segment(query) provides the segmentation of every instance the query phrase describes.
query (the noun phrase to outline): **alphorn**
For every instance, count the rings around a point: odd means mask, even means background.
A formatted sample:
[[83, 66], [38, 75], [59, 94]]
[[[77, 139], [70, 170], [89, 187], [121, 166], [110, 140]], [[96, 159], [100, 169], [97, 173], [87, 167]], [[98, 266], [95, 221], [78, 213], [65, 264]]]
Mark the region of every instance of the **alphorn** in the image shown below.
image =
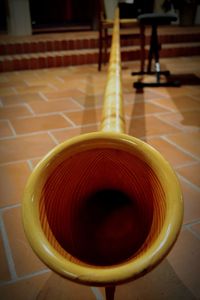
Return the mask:
[[154, 268], [166, 257], [176, 240], [181, 227], [183, 215], [183, 205], [181, 189], [177, 177], [169, 164], [159, 152], [143, 141], [124, 133], [125, 127], [122, 99], [121, 68], [119, 28], [119, 10], [116, 9], [106, 87], [105, 91], [101, 127], [100, 131], [81, 135], [73, 138], [57, 146], [44, 157], [31, 174], [26, 186], [23, 199], [23, 223], [26, 234], [32, 248], [42, 261], [51, 269], [65, 278], [85, 285], [106, 287], [106, 300], [114, 299], [115, 286], [139, 278]]

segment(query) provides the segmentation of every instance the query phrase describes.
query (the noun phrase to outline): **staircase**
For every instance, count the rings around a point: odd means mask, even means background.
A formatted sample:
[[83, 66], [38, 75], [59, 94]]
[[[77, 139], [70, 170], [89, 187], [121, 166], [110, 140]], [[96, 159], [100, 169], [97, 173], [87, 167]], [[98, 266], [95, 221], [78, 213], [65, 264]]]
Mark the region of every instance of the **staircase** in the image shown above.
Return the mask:
[[[98, 32], [90, 31], [86, 32], [75, 32], [44, 34], [39, 34], [26, 37], [12, 37], [5, 35], [0, 35], [0, 72], [4, 72], [18, 70], [30, 70], [43, 68], [62, 67], [86, 64], [96, 64], [98, 61]], [[177, 26], [163, 27], [159, 28], [159, 38], [162, 45], [160, 56], [163, 57], [194, 56], [200, 54], [200, 26], [190, 27], [181, 27]], [[133, 40], [130, 35], [121, 41], [121, 49], [122, 61], [138, 60], [140, 55], [139, 40]], [[148, 48], [150, 36], [150, 31], [147, 29], [146, 36], [146, 52]]]

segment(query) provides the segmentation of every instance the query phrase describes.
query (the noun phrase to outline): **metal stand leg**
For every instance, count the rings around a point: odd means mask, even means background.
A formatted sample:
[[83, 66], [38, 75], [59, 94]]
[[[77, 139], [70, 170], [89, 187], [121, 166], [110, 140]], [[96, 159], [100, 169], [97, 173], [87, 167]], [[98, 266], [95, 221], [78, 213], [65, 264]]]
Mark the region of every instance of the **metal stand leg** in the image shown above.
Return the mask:
[[99, 50], [98, 65], [98, 71], [101, 71], [102, 59], [102, 53], [103, 41], [102, 30], [102, 26], [100, 23], [99, 34]]
[[106, 299], [107, 300], [114, 300], [115, 288], [117, 287], [113, 286], [108, 286], [110, 287], [105, 287]]
[[[147, 71], [135, 72], [130, 73], [133, 75], [143, 75], [147, 74], [150, 75], [155, 74], [156, 76], [156, 82], [152, 82], [148, 83], [140, 81], [135, 82], [133, 85], [138, 90], [143, 88], [144, 87], [172, 87], [179, 87], [181, 82], [177, 81], [172, 81], [160, 82], [160, 76], [164, 74], [167, 78], [170, 74], [171, 73], [168, 71], [161, 71], [160, 69], [159, 56], [160, 45], [159, 44], [157, 32], [157, 24], [152, 24], [152, 31], [151, 36], [150, 47], [148, 57], [148, 62]], [[153, 56], [155, 60], [155, 71], [151, 71]]]
[[140, 47], [141, 49], [140, 54], [140, 58], [141, 64], [140, 69], [141, 73], [144, 72], [145, 62], [145, 27], [142, 25], [140, 25], [140, 36], [141, 34], [140, 43]]

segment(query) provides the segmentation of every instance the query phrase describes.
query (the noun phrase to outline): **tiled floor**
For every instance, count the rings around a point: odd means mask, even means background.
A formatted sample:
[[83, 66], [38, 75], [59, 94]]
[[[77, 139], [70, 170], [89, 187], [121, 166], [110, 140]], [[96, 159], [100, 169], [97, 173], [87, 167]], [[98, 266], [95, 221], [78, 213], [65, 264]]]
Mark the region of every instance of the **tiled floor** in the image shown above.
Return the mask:
[[[98, 130], [101, 114], [102, 99], [106, 77], [106, 68], [99, 74], [96, 65], [84, 65], [86, 66], [5, 73], [0, 74], [0, 210], [0, 295], [2, 300], [31, 300], [35, 299], [42, 300], [65, 300], [105, 300], [102, 289], [86, 287], [69, 282], [48, 270], [46, 266], [36, 257], [25, 238], [21, 222], [21, 199], [26, 180], [39, 159], [57, 144], [75, 135]], [[200, 133], [199, 129], [200, 113], [200, 82], [191, 80], [195, 75], [200, 77], [200, 57], [162, 59], [162, 68], [166, 67], [181, 77], [188, 74], [188, 80], [179, 88], [146, 88], [143, 94], [136, 94], [132, 86], [133, 81], [138, 77], [131, 77], [130, 72], [135, 69], [140, 68], [138, 62], [123, 64], [123, 82], [124, 104], [126, 116], [127, 133], [143, 139], [159, 150], [170, 162], [179, 176], [184, 196], [185, 207], [184, 224], [177, 243], [167, 258], [153, 271], [144, 277], [134, 282], [117, 287], [116, 294], [116, 300], [191, 300], [200, 299]]]

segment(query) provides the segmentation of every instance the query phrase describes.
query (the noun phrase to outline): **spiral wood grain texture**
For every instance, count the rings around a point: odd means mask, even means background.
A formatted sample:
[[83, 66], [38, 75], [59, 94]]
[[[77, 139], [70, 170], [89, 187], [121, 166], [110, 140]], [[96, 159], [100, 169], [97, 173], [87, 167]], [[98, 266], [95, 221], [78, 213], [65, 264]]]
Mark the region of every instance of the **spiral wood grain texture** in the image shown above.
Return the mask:
[[[123, 262], [125, 260], [141, 255], [152, 243], [157, 237], [161, 230], [165, 215], [165, 194], [156, 175], [148, 165], [134, 155], [121, 150], [105, 148], [107, 149], [94, 149], [82, 152], [75, 155], [64, 160], [56, 166], [43, 187], [40, 205], [40, 217], [42, 226], [46, 236], [52, 245], [61, 255], [68, 256], [69, 259], [96, 265], [110, 265]], [[68, 252], [72, 255], [70, 258]]]

